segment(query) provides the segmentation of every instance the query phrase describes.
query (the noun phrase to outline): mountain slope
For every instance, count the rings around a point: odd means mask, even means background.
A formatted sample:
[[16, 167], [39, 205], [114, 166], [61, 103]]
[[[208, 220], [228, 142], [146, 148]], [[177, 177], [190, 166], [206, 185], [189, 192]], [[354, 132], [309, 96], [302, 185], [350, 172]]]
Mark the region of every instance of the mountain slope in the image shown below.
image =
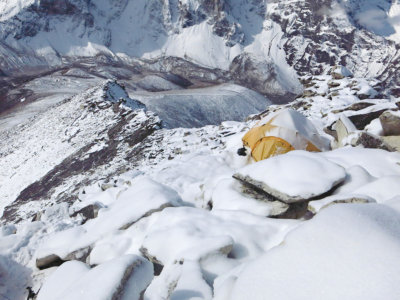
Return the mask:
[[[83, 57], [92, 57], [99, 62], [107, 60], [124, 64], [136, 64], [138, 58], [142, 67], [160, 71], [165, 67], [165, 59], [178, 58], [209, 70], [218, 69], [231, 72], [221, 78], [223, 82], [231, 81], [256, 90], [281, 102], [284, 97], [300, 93], [301, 88], [295, 77], [307, 73], [320, 74], [327, 71], [331, 65], [344, 64], [357, 76], [381, 78], [384, 86], [396, 93], [399, 82], [397, 73], [399, 53], [397, 44], [391, 40], [398, 40], [398, 2], [386, 0], [375, 1], [309, 0], [286, 0], [277, 2], [233, 0], [209, 1], [146, 0], [135, 1], [121, 0], [117, 1], [103, 0], [94, 2], [81, 0], [35, 1], [3, 1], [0, 16], [0, 51], [3, 55], [0, 66], [3, 73], [13, 76], [22, 71], [42, 69], [71, 64]], [[167, 68], [189, 79], [195, 74], [174, 70], [180, 62], [176, 60], [169, 60]], [[259, 70], [261, 77], [249, 82], [246, 76], [247, 64], [253, 65], [252, 69]], [[262, 89], [263, 83], [275, 81], [276, 89]]]

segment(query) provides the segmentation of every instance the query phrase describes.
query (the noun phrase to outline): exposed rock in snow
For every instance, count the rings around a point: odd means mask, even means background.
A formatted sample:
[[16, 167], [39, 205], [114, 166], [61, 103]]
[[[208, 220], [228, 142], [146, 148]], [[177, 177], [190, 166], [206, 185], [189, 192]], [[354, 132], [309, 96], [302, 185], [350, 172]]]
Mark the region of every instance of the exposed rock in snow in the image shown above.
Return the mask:
[[377, 202], [373, 199], [367, 196], [354, 194], [354, 195], [350, 194], [346, 195], [347, 194], [340, 194], [338, 195], [332, 195], [325, 198], [319, 200], [311, 201], [308, 204], [308, 209], [314, 214], [319, 212], [320, 210], [328, 207], [335, 204], [347, 204], [356, 203], [360, 204], [371, 203], [375, 203]]
[[352, 77], [352, 74], [346, 67], [342, 66], [336, 66], [332, 68], [330, 72], [331, 76], [335, 79], [342, 79], [345, 77]]
[[284, 243], [268, 252], [245, 268], [239, 276], [229, 298], [232, 299], [309, 299], [371, 299], [390, 298], [400, 293], [400, 289], [397, 283], [400, 279], [398, 270], [399, 266], [400, 236], [400, 217], [399, 213], [382, 205], [370, 204], [346, 204], [333, 206], [323, 210], [312, 219], [289, 234]]
[[346, 173], [342, 167], [325, 159], [318, 154], [314, 154], [304, 151], [291, 151], [289, 153], [258, 162], [238, 170], [234, 177], [263, 191], [268, 194], [286, 203], [291, 203], [305, 201], [319, 196], [329, 191], [340, 183], [345, 179]]
[[359, 132], [359, 133], [355, 135], [352, 139], [351, 144], [355, 146], [359, 146], [360, 145], [364, 147], [365, 148], [382, 149], [390, 152], [395, 151], [395, 149], [389, 145], [380, 137], [367, 132]]

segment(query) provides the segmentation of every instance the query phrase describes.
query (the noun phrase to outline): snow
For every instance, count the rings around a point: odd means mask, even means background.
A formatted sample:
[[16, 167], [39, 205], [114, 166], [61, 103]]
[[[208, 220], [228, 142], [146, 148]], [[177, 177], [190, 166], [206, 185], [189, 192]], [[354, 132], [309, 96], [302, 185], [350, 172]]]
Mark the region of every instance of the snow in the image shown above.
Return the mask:
[[90, 220], [81, 226], [73, 227], [49, 237], [43, 245], [37, 252], [37, 257], [45, 257], [52, 254], [55, 254], [64, 259], [68, 254], [88, 247], [101, 237], [116, 230], [129, 227], [135, 222], [152, 212], [159, 210], [166, 206], [179, 205], [181, 200], [178, 194], [173, 190], [169, 188], [144, 177], [139, 177], [134, 180], [131, 187], [119, 193], [115, 202], [112, 203], [106, 207], [99, 210], [97, 218]]
[[222, 210], [243, 211], [251, 213], [256, 215], [263, 216], [271, 216], [274, 212], [274, 206], [276, 205], [280, 208], [285, 209], [285, 204], [277, 202], [273, 204], [267, 202], [254, 199], [254, 196], [246, 195], [242, 192], [241, 184], [236, 180], [232, 178], [220, 180], [215, 188], [212, 193], [212, 202], [213, 210]]
[[243, 212], [215, 211], [209, 212], [187, 207], [180, 208], [167, 208], [161, 212], [155, 223], [150, 227], [142, 246], [150, 253], [164, 264], [169, 264], [182, 259], [197, 260], [203, 259], [209, 255], [215, 253], [228, 254], [232, 257], [241, 261], [250, 259], [280, 243], [289, 229], [297, 223], [292, 220], [276, 220], [267, 219]]
[[328, 152], [322, 153], [322, 156], [337, 164], [338, 164], [347, 169], [353, 166], [362, 166], [371, 176], [378, 177], [398, 175], [400, 174], [400, 154], [396, 152], [389, 152], [378, 149], [367, 149], [359, 147], [354, 148], [350, 147], [344, 147]]
[[317, 216], [289, 234], [284, 243], [268, 252], [247, 266], [239, 276], [231, 293], [230, 297], [224, 298], [233, 300], [246, 299], [339, 299], [394, 299], [400, 295], [399, 279], [400, 219], [399, 213], [382, 205], [370, 204], [363, 205], [355, 204], [343, 204], [330, 207], [321, 211]]
[[400, 177], [399, 175], [397, 176], [390, 176], [382, 177], [371, 182], [355, 190], [354, 193], [366, 195], [374, 199], [379, 203], [381, 203], [391, 199], [400, 194], [400, 187], [399, 183]]
[[238, 174], [245, 180], [248, 178], [260, 184], [263, 189], [282, 200], [290, 202], [298, 200], [309, 199], [313, 197], [318, 196], [328, 191], [339, 183], [344, 180], [346, 173], [342, 167], [324, 158], [320, 155], [311, 153], [304, 151], [292, 151], [286, 154], [281, 155], [255, 163], [238, 170]]
[[90, 269], [86, 264], [76, 261], [66, 262], [51, 275], [43, 286], [39, 293], [38, 300], [69, 299], [67, 300], [80, 299], [113, 299], [120, 296], [120, 299], [132, 299], [139, 300], [141, 292], [146, 288], [153, 278], [153, 269], [151, 263], [140, 257], [133, 255], [126, 255]]

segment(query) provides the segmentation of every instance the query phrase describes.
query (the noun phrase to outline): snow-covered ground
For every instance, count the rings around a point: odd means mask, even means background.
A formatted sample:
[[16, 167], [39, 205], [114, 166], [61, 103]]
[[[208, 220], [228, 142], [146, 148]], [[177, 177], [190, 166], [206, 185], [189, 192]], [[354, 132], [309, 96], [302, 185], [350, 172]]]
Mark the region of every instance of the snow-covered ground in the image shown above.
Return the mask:
[[[303, 95], [288, 105], [272, 105], [260, 115], [252, 115], [247, 122], [228, 121], [198, 128], [160, 128], [158, 117], [130, 98], [122, 88], [110, 81], [52, 107], [12, 132], [3, 132], [0, 160], [2, 166], [1, 207], [18, 219], [3, 217], [0, 229], [0, 298], [17, 300], [27, 299], [27, 286], [39, 293], [39, 300], [70, 299], [141, 299], [151, 300], [216, 299], [220, 300], [247, 299], [397, 299], [400, 294], [398, 265], [400, 244], [400, 153], [351, 145], [350, 139], [363, 132], [379, 132], [377, 110], [396, 110], [398, 99], [375, 99], [374, 81], [356, 78], [333, 79], [329, 74], [310, 79]], [[255, 163], [250, 157], [237, 155], [237, 149], [242, 147], [242, 136], [260, 119], [271, 113], [289, 107], [301, 112], [313, 122], [319, 133], [337, 147], [332, 135], [334, 121], [346, 118], [355, 124], [347, 146], [319, 153], [296, 151]], [[259, 183], [275, 200], [233, 178], [236, 173]], [[61, 170], [79, 166], [84, 161], [85, 169], [76, 169], [76, 174], [65, 174]], [[151, 107], [152, 101], [141, 91], [137, 98]], [[186, 90], [163, 92], [168, 97], [187, 94]], [[95, 156], [108, 160], [102, 165], [95, 165]], [[140, 127], [152, 126], [143, 137]], [[35, 189], [42, 186], [50, 188], [41, 194]], [[208, 88], [211, 97], [218, 89]], [[53, 178], [63, 178], [60, 183]]]

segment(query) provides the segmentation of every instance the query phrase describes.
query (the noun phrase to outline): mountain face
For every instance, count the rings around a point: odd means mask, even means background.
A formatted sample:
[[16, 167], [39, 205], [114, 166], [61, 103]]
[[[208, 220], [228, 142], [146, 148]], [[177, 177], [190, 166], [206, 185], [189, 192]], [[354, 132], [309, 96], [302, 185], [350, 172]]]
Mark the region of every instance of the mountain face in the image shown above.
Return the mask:
[[[331, 0], [286, 0], [282, 1], [248, 0], [182, 0], [102, 0], [98, 1], [78, 0], [38, 1], [26, 0], [21, 1], [3, 1], [0, 5], [0, 74], [8, 77], [69, 66], [91, 57], [97, 63], [115, 63], [139, 66], [141, 70], [165, 71], [174, 73], [190, 80], [195, 78], [197, 73], [202, 71], [213, 76], [202, 76], [207, 81], [233, 82], [256, 90], [278, 102], [286, 102], [302, 91], [297, 79], [298, 75], [324, 73], [333, 65], [343, 64], [357, 76], [378, 77], [391, 92], [398, 93], [398, 71], [399, 47], [396, 43], [399, 39], [397, 21], [400, 15], [398, 2], [389, 0], [370, 1]], [[258, 74], [252, 78], [248, 77], [249, 69]], [[188, 64], [196, 66], [188, 71]]]

